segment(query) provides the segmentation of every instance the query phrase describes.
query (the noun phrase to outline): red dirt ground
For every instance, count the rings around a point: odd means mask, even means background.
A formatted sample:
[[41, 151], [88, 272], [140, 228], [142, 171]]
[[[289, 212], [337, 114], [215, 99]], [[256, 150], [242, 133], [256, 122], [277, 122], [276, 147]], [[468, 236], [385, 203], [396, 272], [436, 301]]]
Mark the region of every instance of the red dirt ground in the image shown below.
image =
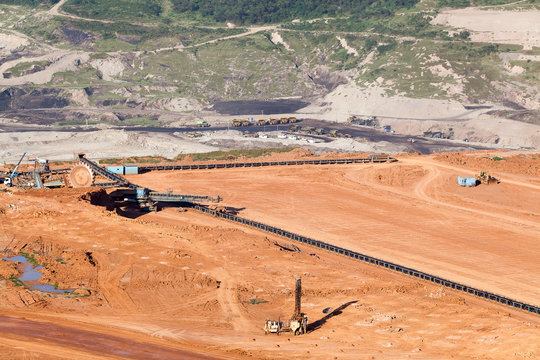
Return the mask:
[[[10, 263], [0, 260], [0, 354], [7, 359], [89, 358], [94, 359], [126, 357], [142, 358], [150, 353], [162, 358], [271, 359], [357, 359], [448, 358], [471, 359], [532, 359], [540, 354], [540, 317], [296, 243], [299, 252], [288, 252], [275, 244], [290, 246], [290, 241], [193, 211], [179, 212], [173, 208], [150, 214], [129, 212], [131, 219], [79, 199], [88, 190], [62, 189], [42, 191], [0, 192], [0, 251], [29, 253], [44, 267], [42, 281], [66, 289], [77, 289], [75, 295], [67, 296], [27, 290], [7, 279], [19, 271]], [[284, 167], [149, 173], [130, 177], [130, 181], [158, 190], [223, 196], [225, 205], [239, 209], [240, 215], [305, 235], [540, 306], [539, 256], [540, 252], [540, 187], [536, 176], [494, 168], [462, 167], [445, 158], [401, 155], [398, 163]], [[292, 316], [294, 277], [303, 277], [303, 309], [317, 328], [302, 337], [263, 335], [264, 319]], [[497, 185], [462, 188], [456, 184], [457, 175], [469, 175], [485, 168], [503, 180]], [[505, 156], [507, 167], [512, 168], [513, 158]], [[269, 301], [252, 305], [253, 299]]]

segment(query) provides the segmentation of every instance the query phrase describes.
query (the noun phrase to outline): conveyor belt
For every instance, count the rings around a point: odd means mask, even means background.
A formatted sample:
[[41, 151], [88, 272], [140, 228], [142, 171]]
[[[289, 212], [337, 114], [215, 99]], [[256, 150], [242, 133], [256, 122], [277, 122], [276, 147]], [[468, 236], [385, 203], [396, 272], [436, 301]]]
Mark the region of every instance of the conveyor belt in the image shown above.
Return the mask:
[[116, 186], [120, 187], [125, 186], [123, 187], [135, 188], [139, 187], [138, 185], [131, 183], [122, 177], [109, 171], [106, 169], [101, 167], [97, 164], [85, 158], [83, 154], [77, 154], [77, 160], [89, 166], [95, 174], [103, 177], [111, 181], [111, 183], [116, 183]]
[[221, 200], [219, 196], [209, 196], [197, 195], [179, 194], [167, 193], [149, 192], [148, 197], [150, 200], [158, 202], [218, 202]]
[[305, 160], [277, 161], [267, 162], [253, 162], [231, 163], [215, 163], [203, 164], [181, 165], [165, 165], [143, 166], [139, 166], [139, 173], [143, 173], [153, 171], [178, 170], [216, 169], [229, 168], [257, 167], [278, 166], [307, 165], [321, 165], [342, 164], [365, 163], [373, 163], [394, 162], [398, 160], [388, 155], [373, 155], [366, 158], [331, 159]]
[[540, 314], [540, 307], [528, 304], [499, 295], [465, 285], [420, 271], [366, 255], [296, 234], [265, 224], [233, 215], [212, 210], [207, 207], [196, 204], [192, 204], [194, 208], [200, 211], [229, 220], [250, 226], [265, 231], [288, 238], [289, 239], [320, 248], [339, 254], [405, 274], [425, 280], [447, 287], [486, 299], [537, 314]]

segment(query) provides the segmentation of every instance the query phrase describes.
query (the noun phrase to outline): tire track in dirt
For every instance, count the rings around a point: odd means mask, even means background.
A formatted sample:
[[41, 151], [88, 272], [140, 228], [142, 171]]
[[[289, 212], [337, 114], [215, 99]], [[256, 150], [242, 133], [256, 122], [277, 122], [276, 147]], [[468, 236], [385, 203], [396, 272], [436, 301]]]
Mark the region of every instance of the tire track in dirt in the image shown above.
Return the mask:
[[[481, 210], [440, 201], [431, 196], [427, 195], [426, 190], [430, 189], [432, 186], [429, 185], [442, 176], [440, 171], [436, 167], [448, 167], [446, 166], [439, 166], [439, 164], [432, 163], [428, 161], [416, 160], [406, 160], [408, 161], [422, 166], [428, 170], [430, 175], [419, 181], [415, 187], [414, 192], [417, 197], [422, 200], [439, 206], [448, 207], [481, 215], [495, 218], [499, 220], [504, 220], [508, 222], [515, 223], [522, 225], [527, 225], [533, 228], [540, 230], [540, 224], [534, 221], [530, 221], [515, 217], [494, 212]], [[523, 183], [515, 181], [508, 182], [510, 183], [521, 186], [531, 187], [535, 189], [540, 189], [540, 187], [530, 184]], [[462, 171], [470, 172], [470, 170], [464, 170], [457, 168], [453, 168]]]
[[237, 283], [230, 280], [234, 278], [226, 270], [222, 269], [212, 272], [214, 276], [218, 276], [219, 278], [224, 279], [221, 283], [219, 290], [218, 288], [217, 297], [219, 302], [222, 307], [224, 313], [229, 315], [231, 318], [231, 322], [235, 331], [243, 331], [252, 328], [251, 322], [245, 317], [241, 308], [238, 303], [238, 300], [236, 296]]
[[16, 318], [0, 315], [0, 342], [5, 339], [16, 339], [18, 344], [47, 343], [59, 348], [60, 353], [65, 352], [74, 356], [71, 348], [75, 348], [77, 353], [84, 353], [85, 359], [88, 352], [91, 358], [93, 354], [105, 357], [126, 357], [132, 359], [202, 359], [214, 359], [216, 358], [149, 343], [142, 343], [129, 339], [117, 336], [104, 334], [86, 330], [81, 330], [65, 326]]

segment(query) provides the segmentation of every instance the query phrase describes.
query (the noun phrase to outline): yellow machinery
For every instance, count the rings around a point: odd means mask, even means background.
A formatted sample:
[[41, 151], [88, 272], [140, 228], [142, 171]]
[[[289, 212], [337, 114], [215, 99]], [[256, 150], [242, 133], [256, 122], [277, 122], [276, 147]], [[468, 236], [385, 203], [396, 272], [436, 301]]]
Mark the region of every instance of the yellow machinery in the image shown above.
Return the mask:
[[271, 118], [269, 121], [270, 126], [271, 125], [274, 125], [279, 124], [280, 120], [280, 119], [275, 118]]
[[278, 335], [283, 332], [291, 332], [295, 335], [306, 334], [308, 325], [308, 318], [306, 314], [301, 312], [301, 279], [299, 276], [296, 280], [295, 297], [295, 308], [294, 313], [290, 320], [286, 321], [277, 320], [273, 320], [267, 319], [265, 322], [265, 334], [274, 333]]
[[234, 120], [233, 121], [233, 126], [236, 127], [240, 127], [249, 126], [250, 124], [249, 120], [243, 119], [236, 119]]
[[283, 124], [287, 124], [289, 122], [289, 118], [287, 117], [284, 117], [280, 118], [280, 123]]
[[289, 123], [294, 123], [298, 121], [296, 117], [289, 117], [288, 120]]
[[257, 121], [257, 125], [259, 126], [263, 126], [268, 124], [269, 123], [269, 119], [260, 119]]
[[485, 171], [480, 171], [480, 173], [476, 174], [475, 177], [477, 182], [488, 185], [492, 184], [496, 184], [500, 183], [500, 180], [494, 177], [487, 172]]

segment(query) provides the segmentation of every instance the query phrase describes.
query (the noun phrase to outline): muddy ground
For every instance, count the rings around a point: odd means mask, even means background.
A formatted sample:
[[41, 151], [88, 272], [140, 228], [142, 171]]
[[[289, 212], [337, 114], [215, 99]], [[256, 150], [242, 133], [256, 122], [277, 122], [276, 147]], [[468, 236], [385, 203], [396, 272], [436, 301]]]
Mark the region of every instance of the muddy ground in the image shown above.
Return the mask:
[[[94, 189], [0, 192], [1, 252], [32, 254], [36, 263], [44, 266], [42, 281], [76, 292], [66, 295], [27, 290], [9, 279], [17, 269], [0, 260], [0, 315], [2, 319], [0, 351], [7, 359], [145, 357], [152, 353], [161, 358], [286, 359], [439, 358], [529, 359], [539, 355], [540, 320], [537, 316], [323, 251], [191, 210], [180, 212], [173, 206], [157, 213], [142, 213], [124, 205], [112, 210], [90, 203], [84, 194]], [[177, 192], [222, 195], [225, 205], [233, 207], [243, 216], [403, 264], [538, 305], [537, 263], [540, 208], [537, 154], [483, 153], [444, 158], [402, 155], [398, 163], [147, 173], [129, 179], [158, 190], [172, 188]], [[263, 335], [263, 323], [266, 318], [285, 319], [292, 315], [294, 277], [303, 276], [303, 309], [310, 318], [310, 333], [300, 337]], [[455, 184], [455, 176], [475, 172], [480, 165], [501, 178], [501, 184], [464, 189]], [[47, 323], [53, 324], [54, 338], [43, 331]], [[91, 346], [97, 338], [105, 345], [98, 348]], [[496, 155], [507, 160], [485, 162]]]

